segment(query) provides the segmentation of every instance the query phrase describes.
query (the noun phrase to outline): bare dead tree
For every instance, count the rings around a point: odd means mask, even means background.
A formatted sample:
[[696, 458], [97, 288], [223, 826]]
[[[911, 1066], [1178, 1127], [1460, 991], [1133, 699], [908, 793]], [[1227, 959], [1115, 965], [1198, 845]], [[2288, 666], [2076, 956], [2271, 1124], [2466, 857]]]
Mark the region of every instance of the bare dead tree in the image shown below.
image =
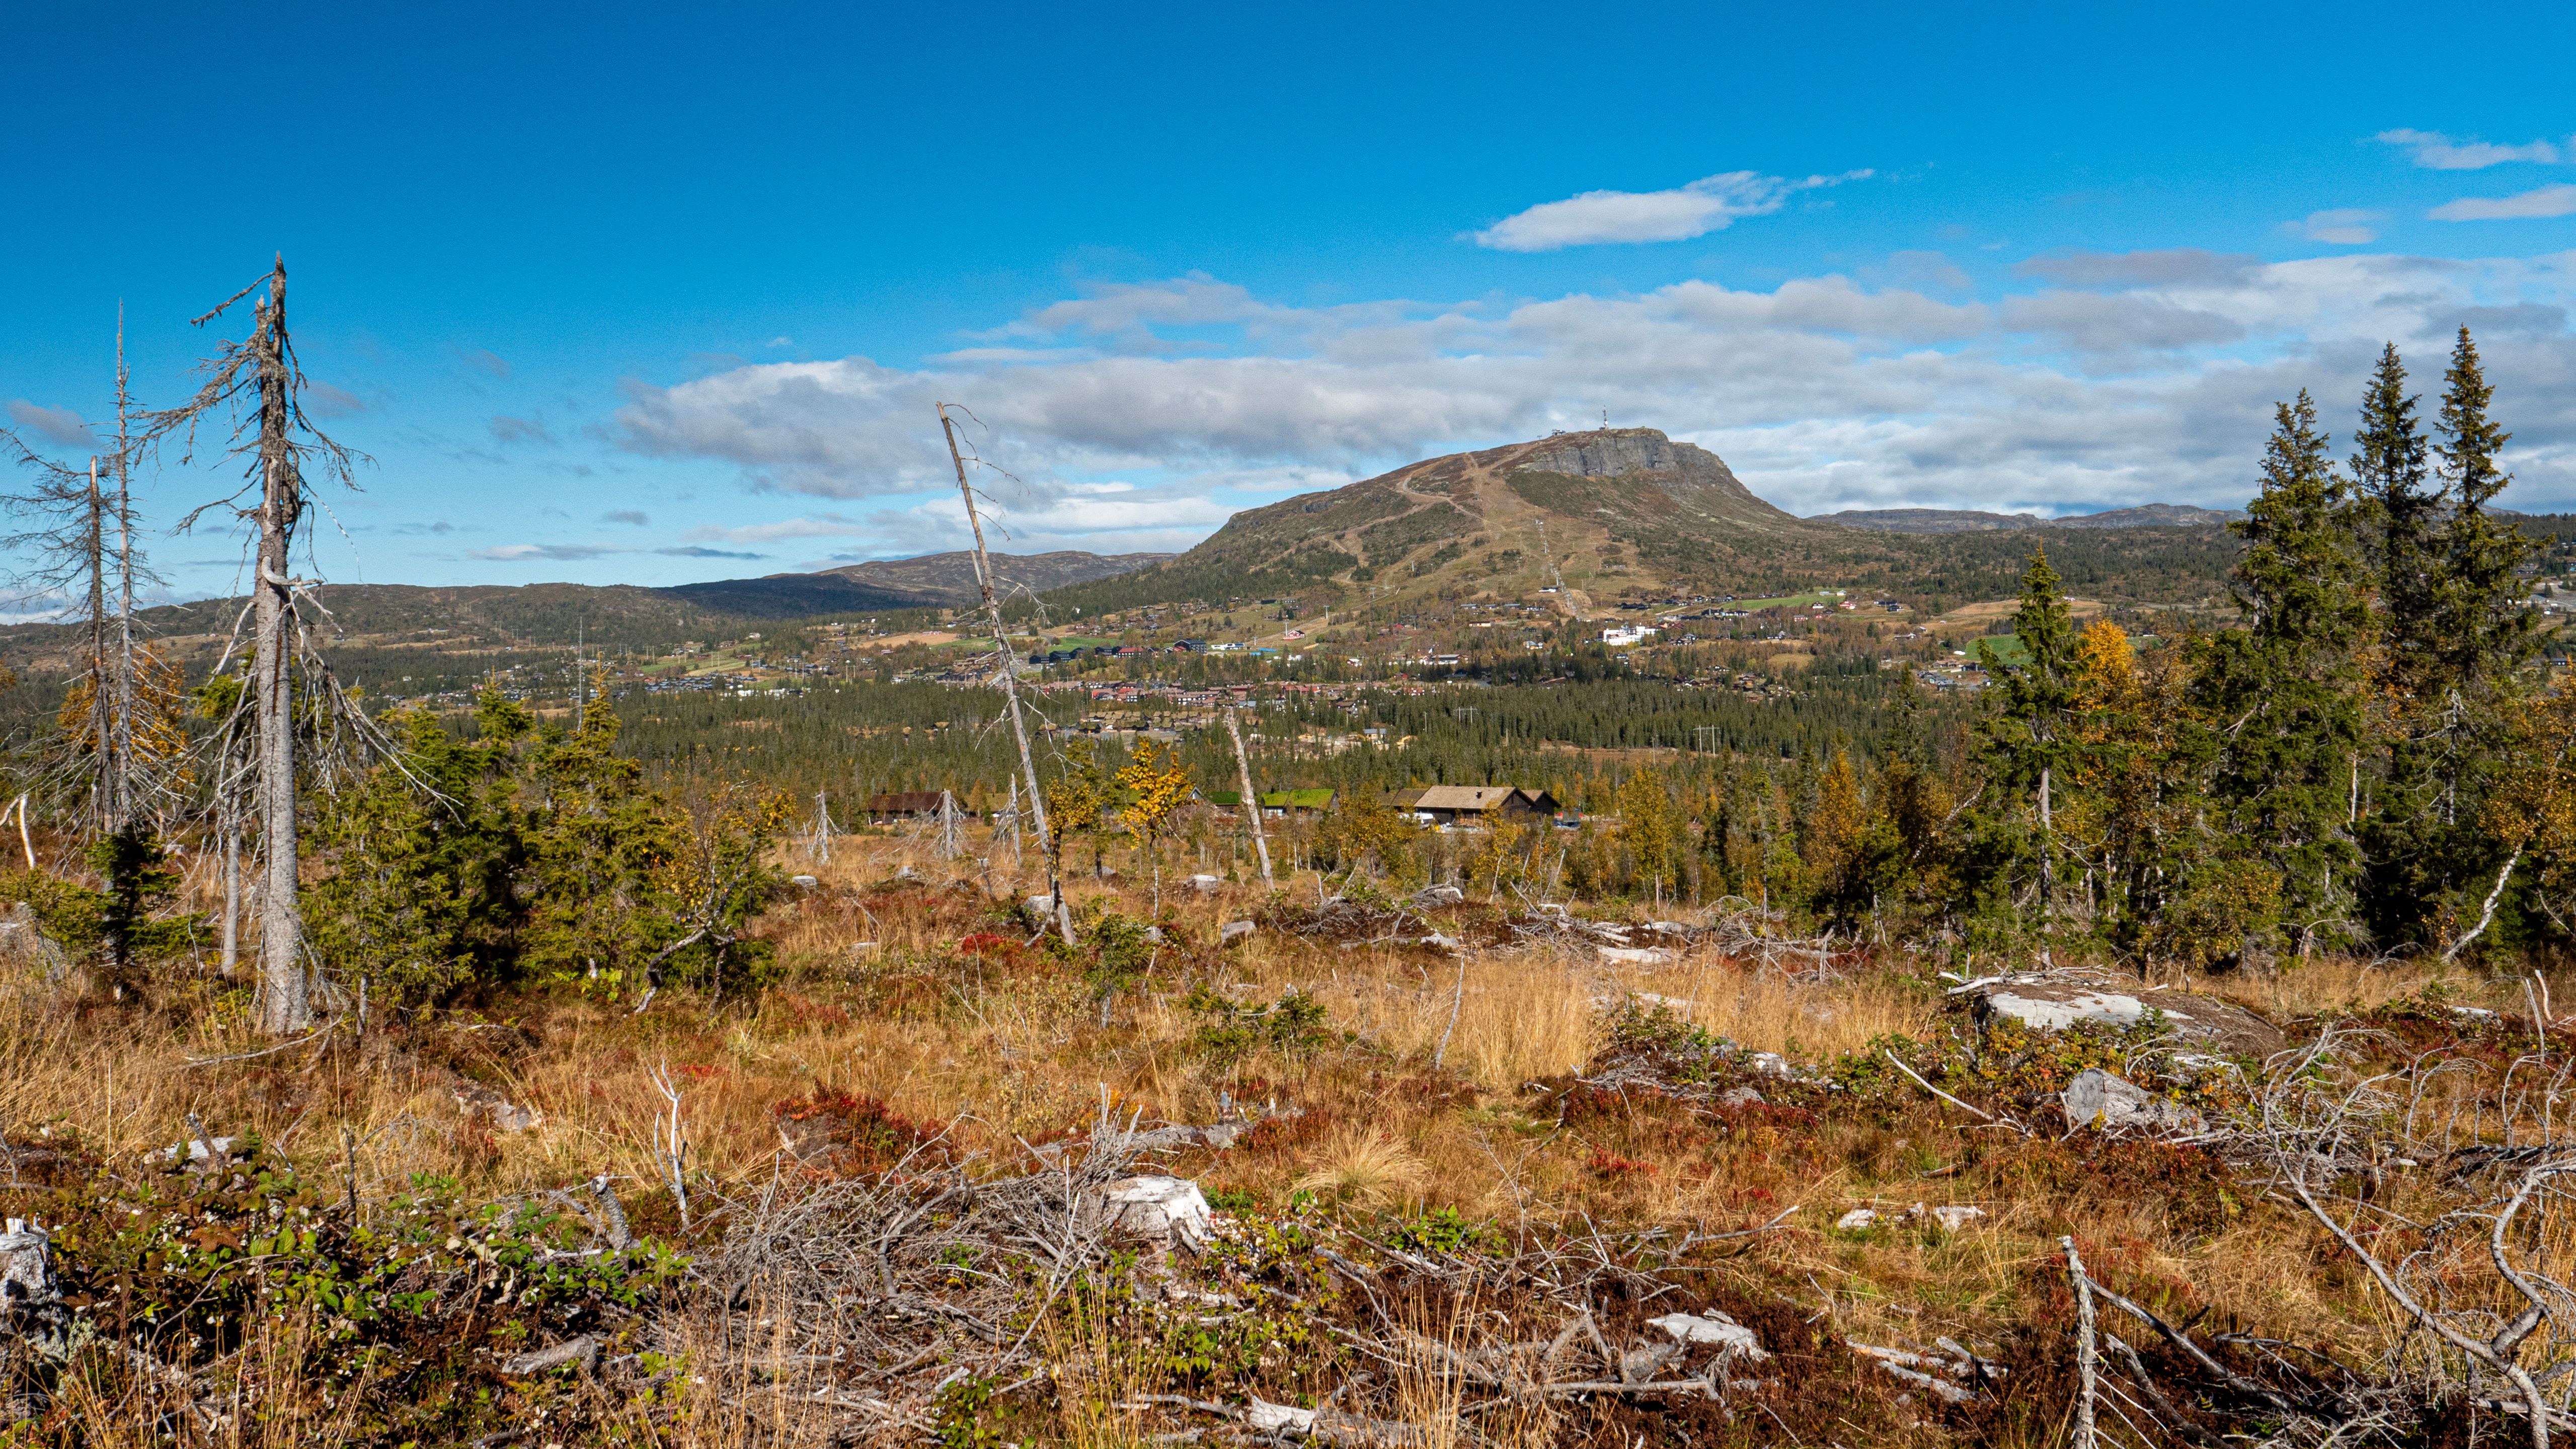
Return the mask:
[[1257, 854], [1263, 882], [1266, 887], [1274, 884], [1271, 862], [1261, 821], [1260, 804], [1254, 789], [1236, 709], [1230, 707], [1225, 710], [1226, 723], [1238, 766], [1240, 786], [1244, 808]]
[[1032, 821], [1045, 855], [1053, 914], [1062, 939], [1070, 947], [1076, 943], [1075, 931], [1062, 883], [1059, 851], [1047, 823], [1042, 785], [1036, 770], [1016, 686], [1018, 664], [998, 603], [980, 515], [948, 403], [935, 403], [974, 539], [973, 557], [984, 611], [995, 638], [997, 670], [1029, 791]]
[[[286, 311], [286, 271], [281, 256], [268, 273], [193, 322], [202, 327], [252, 297], [252, 325], [244, 341], [224, 340], [200, 369], [202, 381], [195, 395], [179, 407], [147, 415], [144, 447], [178, 436], [192, 446], [199, 422], [223, 411], [233, 419], [226, 452], [244, 462], [245, 482], [233, 492], [188, 513], [179, 526], [185, 532], [210, 510], [227, 509], [251, 526], [250, 661], [245, 691], [217, 734], [215, 784], [218, 801], [242, 800], [259, 823], [261, 882], [258, 898], [262, 1030], [280, 1037], [306, 1029], [312, 1014], [297, 889], [298, 727], [341, 741], [346, 734], [390, 754], [389, 744], [337, 686], [309, 637], [301, 611], [315, 582], [292, 573], [296, 530], [315, 499], [308, 468], [354, 489], [354, 466], [362, 458], [316, 429], [299, 404], [305, 381], [293, 347]], [[298, 693], [312, 706], [299, 720]]]
[[73, 656], [72, 699], [56, 741], [42, 754], [37, 793], [71, 810], [83, 835], [114, 834], [167, 804], [168, 764], [176, 752], [176, 686], [138, 657], [134, 603], [138, 585], [157, 583], [137, 544], [129, 476], [136, 448], [129, 426], [131, 398], [120, 311], [115, 370], [117, 428], [115, 449], [75, 467], [41, 456], [13, 434], [0, 433], [34, 482], [0, 503], [27, 524], [0, 545], [31, 561], [12, 581], [22, 592], [60, 602], [82, 639]]

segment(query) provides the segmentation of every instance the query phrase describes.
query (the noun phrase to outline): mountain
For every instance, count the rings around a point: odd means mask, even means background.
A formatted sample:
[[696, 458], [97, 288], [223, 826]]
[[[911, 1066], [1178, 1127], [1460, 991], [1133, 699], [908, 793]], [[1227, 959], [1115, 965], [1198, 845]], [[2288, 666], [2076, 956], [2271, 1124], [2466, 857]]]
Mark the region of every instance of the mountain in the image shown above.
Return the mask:
[[[981, 603], [970, 551], [954, 551], [896, 560], [878, 560], [807, 574], [794, 573], [676, 586], [662, 591], [706, 608], [741, 617], [780, 619], [929, 607], [966, 608]], [[1004, 595], [1049, 590], [1121, 574], [1170, 557], [1155, 553], [1104, 556], [1080, 551], [1060, 551], [1037, 555], [989, 554], [998, 588]]]
[[[1562, 583], [1576, 600], [1699, 595], [1761, 597], [1829, 586], [1922, 600], [1970, 601], [2011, 595], [2033, 543], [2004, 529], [1947, 533], [1899, 533], [1792, 515], [1751, 494], [1717, 454], [1649, 428], [1566, 434], [1418, 462], [1360, 482], [1238, 513], [1213, 536], [1180, 556], [1118, 576], [1057, 590], [1046, 601], [1058, 616], [1190, 600], [1218, 603], [1294, 594], [1331, 607], [1456, 595], [1527, 597]], [[2211, 523], [2144, 529], [2091, 524], [2072, 536], [2051, 531], [2049, 554], [2070, 585], [2091, 597], [2191, 603], [2215, 596], [2237, 545]]]
[[[426, 656], [496, 658], [533, 647], [559, 649], [581, 640], [594, 649], [659, 651], [693, 638], [707, 643], [758, 631], [763, 624], [836, 615], [877, 615], [969, 605], [977, 602], [969, 553], [955, 552], [825, 571], [672, 586], [546, 584], [431, 587], [405, 585], [327, 584], [315, 589], [316, 621], [332, 639], [345, 674], [421, 674]], [[139, 616], [149, 633], [192, 665], [210, 661], [225, 647], [244, 601], [236, 598], [152, 608]], [[1166, 557], [1155, 553], [1109, 557], [1071, 551], [1032, 556], [992, 555], [998, 579], [1039, 589], [1103, 577]], [[22, 670], [51, 671], [76, 637], [66, 625], [37, 623], [0, 627], [0, 661]]]
[[1848, 510], [1823, 517], [1825, 521], [1870, 531], [1917, 534], [2026, 530], [2036, 528], [2127, 528], [2152, 526], [2197, 527], [2215, 526], [2246, 517], [2243, 509], [2215, 510], [2192, 506], [2155, 503], [2088, 514], [2043, 518], [2027, 513], [2009, 515], [1978, 511], [1911, 508], [1871, 510]]
[[[896, 560], [875, 560], [825, 571], [825, 576], [839, 576], [863, 585], [959, 608], [980, 603], [980, 592], [974, 576], [971, 551], [954, 551]], [[998, 590], [1004, 593], [1041, 592], [1126, 573], [1173, 557], [1163, 553], [1137, 553], [1107, 556], [1068, 550], [1035, 555], [988, 554]]]

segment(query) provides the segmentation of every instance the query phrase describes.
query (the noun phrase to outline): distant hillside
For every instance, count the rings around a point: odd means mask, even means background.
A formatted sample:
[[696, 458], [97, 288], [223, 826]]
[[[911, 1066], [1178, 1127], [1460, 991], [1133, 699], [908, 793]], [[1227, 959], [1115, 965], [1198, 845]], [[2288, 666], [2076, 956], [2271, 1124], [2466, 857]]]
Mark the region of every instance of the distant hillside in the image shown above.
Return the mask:
[[[780, 619], [913, 608], [972, 607], [981, 601], [969, 551], [954, 551], [904, 559], [871, 561], [813, 573], [794, 573], [677, 586], [660, 590], [704, 608], [743, 618]], [[1103, 556], [1081, 551], [1060, 551], [1037, 555], [989, 554], [1001, 592], [1037, 592], [1124, 573], [1171, 556], [1151, 553]]]
[[[654, 588], [556, 583], [441, 587], [328, 583], [314, 591], [315, 617], [348, 678], [402, 678], [457, 668], [457, 659], [499, 659], [531, 649], [565, 649], [579, 639], [595, 650], [659, 652], [691, 639], [712, 643], [785, 621], [925, 612], [977, 602], [969, 553], [954, 552], [825, 571]], [[245, 601], [236, 598], [154, 608], [140, 615], [150, 634], [192, 665], [208, 664], [224, 647]], [[1097, 579], [1169, 557], [1161, 554], [1102, 555], [1067, 550], [1035, 556], [992, 555], [1005, 587], [1025, 581], [1031, 591]], [[62, 667], [60, 652], [76, 641], [63, 624], [0, 626], [0, 663], [42, 673]]]
[[1823, 517], [1823, 521], [1876, 532], [1920, 534], [2008, 531], [2042, 528], [2210, 527], [2246, 517], [2242, 509], [2216, 510], [2192, 506], [2155, 503], [2090, 514], [2043, 518], [2026, 513], [2008, 515], [1982, 511], [1921, 509], [1848, 510]]
[[[981, 601], [969, 551], [955, 551], [895, 560], [876, 560], [832, 569], [814, 578], [838, 577], [863, 586], [919, 600], [961, 608]], [[1138, 553], [1108, 556], [1070, 550], [1034, 555], [989, 554], [997, 588], [1005, 593], [1046, 591], [1126, 573], [1173, 557], [1162, 553]]]
[[1572, 602], [1696, 594], [1760, 597], [1824, 585], [1956, 603], [2010, 595], [2033, 545], [2018, 530], [2046, 526], [2051, 557], [2070, 585], [2092, 597], [2192, 604], [2217, 597], [2237, 546], [2210, 510], [2204, 523], [2173, 515], [2174, 527], [2125, 528], [2101, 514], [2059, 533], [2059, 521], [1948, 533], [1900, 533], [1790, 515], [1752, 494], [1714, 453], [1649, 428], [1570, 434], [1422, 461], [1364, 481], [1238, 513], [1210, 539], [1169, 561], [1049, 594], [1057, 616], [1192, 599], [1216, 602], [1294, 594], [1339, 606], [1459, 593], [1527, 598], [1562, 581]]

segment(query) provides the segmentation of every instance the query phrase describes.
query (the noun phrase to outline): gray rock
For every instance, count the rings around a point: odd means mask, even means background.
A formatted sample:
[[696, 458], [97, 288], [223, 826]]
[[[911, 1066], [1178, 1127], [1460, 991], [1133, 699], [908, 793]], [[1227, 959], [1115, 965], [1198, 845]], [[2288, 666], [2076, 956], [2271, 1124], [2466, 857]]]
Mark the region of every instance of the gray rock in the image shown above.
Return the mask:
[[183, 1159], [191, 1165], [206, 1164], [219, 1157], [228, 1160], [236, 1139], [230, 1136], [220, 1136], [210, 1139], [190, 1139], [184, 1146], [176, 1145], [160, 1149], [148, 1156], [165, 1165], [178, 1165]]
[[1215, 875], [1202, 873], [1189, 876], [1186, 883], [1194, 891], [1201, 894], [1214, 893], [1222, 884], [1221, 878]]
[[1257, 929], [1252, 921], [1230, 921], [1221, 926], [1219, 935], [1221, 944], [1227, 944], [1251, 937]]
[[1766, 1105], [1766, 1100], [1759, 1091], [1749, 1086], [1740, 1086], [1721, 1093], [1716, 1100], [1721, 1107], [1740, 1108], [1756, 1105]]
[[1462, 904], [1465, 898], [1463, 890], [1455, 886], [1445, 885], [1433, 885], [1416, 892], [1411, 898], [1411, 904], [1418, 908]]
[[801, 874], [790, 877], [791, 884], [802, 889], [812, 889], [818, 885], [818, 878], [812, 875]]
[[1950, 994], [1970, 994], [1981, 1022], [2009, 1019], [2034, 1029], [2055, 1031], [2085, 1023], [2123, 1030], [2137, 1025], [2152, 1011], [2159, 1013], [2177, 1039], [2235, 1054], [2262, 1056], [2281, 1049], [2287, 1041], [2280, 1029], [2237, 1003], [2190, 991], [2126, 990], [2126, 984], [2085, 972], [2071, 971], [2054, 974], [1993, 977], [1955, 987]]
[[2078, 1075], [2061, 1095], [2061, 1104], [2071, 1125], [2091, 1125], [2107, 1131], [2137, 1126], [2152, 1131], [2199, 1131], [2206, 1125], [2198, 1113], [2158, 1098], [2143, 1088], [2095, 1067]]

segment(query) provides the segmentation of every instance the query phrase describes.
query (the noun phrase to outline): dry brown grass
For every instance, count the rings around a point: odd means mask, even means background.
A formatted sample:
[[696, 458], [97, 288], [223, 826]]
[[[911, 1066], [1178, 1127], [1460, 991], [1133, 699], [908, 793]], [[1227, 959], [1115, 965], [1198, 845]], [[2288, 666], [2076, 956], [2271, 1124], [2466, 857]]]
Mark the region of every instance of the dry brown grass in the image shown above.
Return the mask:
[[[1561, 1079], [1600, 1049], [1605, 1009], [1637, 992], [1742, 1045], [1821, 1065], [1887, 1034], [1938, 1035], [1946, 1006], [1930, 987], [1897, 973], [1812, 984], [1703, 955], [1656, 967], [1612, 967], [1581, 951], [1487, 950], [1447, 954], [1261, 934], [1223, 952], [1200, 943], [1259, 904], [1252, 888], [1166, 895], [1180, 939], [1103, 1032], [1081, 974], [1016, 947], [1027, 933], [997, 920], [978, 882], [957, 890], [925, 839], [846, 840], [816, 889], [767, 925], [790, 977], [758, 1000], [717, 1005], [667, 994], [639, 1016], [626, 1004], [564, 998], [509, 1000], [396, 1026], [357, 1054], [340, 1042], [209, 1067], [188, 1062], [259, 1047], [202, 981], [176, 984], [155, 1013], [125, 1015], [25, 987], [0, 992], [0, 1117], [12, 1137], [58, 1122], [118, 1159], [178, 1140], [192, 1111], [216, 1132], [258, 1132], [301, 1160], [338, 1162], [344, 1129], [356, 1139], [363, 1189], [382, 1194], [416, 1171], [453, 1176], [479, 1195], [557, 1186], [604, 1171], [623, 1178], [640, 1217], [655, 1212], [649, 1127], [662, 1104], [648, 1073], [667, 1061], [686, 1087], [682, 1119], [707, 1187], [741, 1191], [780, 1171], [775, 1105], [825, 1088], [881, 1099], [897, 1113], [996, 1152], [1088, 1123], [1105, 1088], [1123, 1114], [1208, 1122], [1222, 1089], [1306, 1112], [1318, 1131], [1283, 1145], [1179, 1158], [1174, 1170], [1278, 1204], [1302, 1189], [1361, 1221], [1443, 1206], [1503, 1222], [1687, 1223], [1722, 1231], [1802, 1210], [1712, 1273], [1718, 1287], [1869, 1341], [1924, 1343], [1943, 1332], [1988, 1345], [2029, 1322], [2059, 1234], [2073, 1232], [2121, 1283], [2299, 1340], [2376, 1347], [2396, 1332], [2300, 1220], [2253, 1194], [2222, 1216], [2192, 1217], [2186, 1189], [2122, 1171], [2123, 1153], [2013, 1143], [1919, 1097], [1760, 1111], [1721, 1123], [1641, 1098], [1627, 1113], [1574, 1121], [1529, 1082]], [[2521, 1013], [2520, 988], [2430, 966], [2321, 960], [2263, 976], [2200, 981], [2278, 1018], [2368, 1009], [2444, 983], [2478, 1005]], [[674, 1445], [788, 1444], [817, 1437], [823, 1418], [756, 1371], [764, 1345], [708, 1337], [694, 1351], [726, 1369], [666, 1435]], [[1132, 1347], [1061, 1324], [1052, 1433], [1085, 1449], [1138, 1442], [1147, 1426], [1127, 1404], [1153, 1380]], [[1222, 1062], [1196, 1044], [1205, 1020], [1181, 1002], [1201, 982], [1251, 1004], [1300, 988], [1325, 1006], [1332, 1042]], [[1458, 1386], [1429, 1358], [1396, 1374], [1405, 1415], [1435, 1444], [1454, 1431]], [[1852, 1236], [1830, 1228], [1849, 1206], [1982, 1205], [1989, 1215], [1954, 1233], [1922, 1224]], [[464, 1117], [446, 1083], [459, 1070], [546, 1114], [534, 1130], [493, 1135]], [[1544, 1416], [1484, 1431], [1520, 1446], [1555, 1442], [1565, 1425]], [[329, 1443], [333, 1426], [288, 1418], [292, 1436], [225, 1443]], [[1144, 890], [1075, 882], [1076, 898], [1111, 894], [1141, 915]], [[955, 943], [978, 932], [1005, 936], [1010, 948], [960, 956]], [[264, 1348], [284, 1375], [308, 1348], [284, 1341]], [[873, 891], [907, 863], [928, 882]], [[140, 1409], [104, 1401], [88, 1408], [120, 1424]], [[2561, 1230], [2547, 1251], [2576, 1253], [2576, 1236]], [[1426, 1320], [1430, 1340], [1466, 1330]]]
[[1888, 1034], [1919, 1035], [1938, 1011], [1933, 993], [1869, 977], [1812, 985], [1777, 971], [1750, 970], [1721, 959], [1700, 958], [1654, 973], [1651, 986], [1642, 978], [1637, 988], [1691, 1003], [1674, 1010], [1700, 1027], [1753, 1049], [1816, 1061], [1866, 1049], [1872, 1040]]
[[1430, 1175], [1430, 1165], [1385, 1129], [1374, 1126], [1347, 1126], [1336, 1131], [1315, 1153], [1312, 1168], [1295, 1181], [1296, 1189], [1365, 1208], [1385, 1208], [1416, 1199]]

